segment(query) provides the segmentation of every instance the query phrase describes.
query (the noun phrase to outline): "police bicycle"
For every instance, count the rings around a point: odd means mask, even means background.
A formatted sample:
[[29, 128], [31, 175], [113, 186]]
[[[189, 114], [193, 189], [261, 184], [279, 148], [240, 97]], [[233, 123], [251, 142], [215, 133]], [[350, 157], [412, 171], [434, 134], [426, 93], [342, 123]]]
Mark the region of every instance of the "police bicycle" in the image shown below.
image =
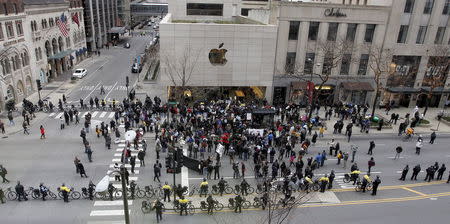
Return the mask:
[[[150, 201], [145, 200], [143, 201], [142, 202], [141, 207], [141, 211], [145, 214], [149, 213], [150, 211], [154, 210], [154, 206], [153, 205]], [[162, 202], [162, 212], [165, 212], [165, 206]]]
[[[220, 187], [217, 185], [212, 185], [211, 193], [214, 195], [219, 195], [220, 193]], [[227, 184], [226, 183], [225, 188], [223, 193], [228, 194], [230, 194], [235, 190]]]
[[[81, 195], [78, 191], [75, 191], [73, 187], [71, 189], [70, 187], [70, 192], [68, 192], [68, 197], [71, 199], [75, 200], [80, 199]], [[62, 192], [58, 186], [57, 191], [58, 189], [58, 195], [60, 199], [61, 199], [65, 198], [63, 196], [63, 190]]]
[[[186, 206], [187, 206], [187, 212], [191, 215], [193, 215], [195, 212], [195, 208], [193, 204], [192, 205], [192, 201], [189, 201]], [[176, 212], [181, 212], [179, 211], [183, 208], [181, 208], [181, 205], [178, 200], [176, 200], [174, 201], [173, 210]]]
[[[224, 205], [216, 200], [214, 200], [213, 203], [213, 209], [217, 211], [221, 211], [224, 207]], [[203, 211], [207, 211], [208, 209], [208, 203], [205, 201], [201, 201], [200, 204], [200, 209]]]

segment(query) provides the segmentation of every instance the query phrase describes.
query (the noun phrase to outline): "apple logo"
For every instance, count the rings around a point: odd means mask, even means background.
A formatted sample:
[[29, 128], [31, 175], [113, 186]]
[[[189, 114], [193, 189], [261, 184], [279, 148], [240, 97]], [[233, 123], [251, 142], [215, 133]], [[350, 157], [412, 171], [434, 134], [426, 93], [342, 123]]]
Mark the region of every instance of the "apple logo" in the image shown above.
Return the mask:
[[216, 65], [225, 65], [227, 62], [227, 58], [226, 60], [225, 55], [227, 51], [226, 49], [222, 49], [224, 43], [221, 43], [218, 49], [211, 49], [209, 53], [209, 60], [211, 64]]

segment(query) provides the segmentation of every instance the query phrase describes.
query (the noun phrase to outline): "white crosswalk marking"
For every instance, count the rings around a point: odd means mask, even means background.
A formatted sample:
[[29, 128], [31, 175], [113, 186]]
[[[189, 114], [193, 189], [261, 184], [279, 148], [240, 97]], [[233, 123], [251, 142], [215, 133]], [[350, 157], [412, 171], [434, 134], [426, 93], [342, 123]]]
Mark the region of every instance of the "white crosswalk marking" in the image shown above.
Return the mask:
[[92, 114], [92, 118], [96, 118], [95, 117], [98, 113], [98, 111], [94, 111]]
[[[129, 177], [129, 181], [133, 181], [131, 180], [137, 181], [138, 177]], [[112, 182], [110, 181], [115, 181], [115, 177], [109, 177], [109, 181]]]
[[[115, 153], [114, 156], [119, 157], [123, 156], [122, 155], [122, 153]], [[132, 152], [131, 155], [133, 156], [137, 156], [138, 153], [136, 152]]]
[[88, 221], [87, 224], [125, 224], [125, 221], [122, 221], [117, 220], [113, 221]]
[[55, 115], [55, 119], [59, 119], [63, 114], [63, 112], [59, 113], [56, 117]]
[[[137, 174], [136, 175], [140, 173], [138, 169], [137, 171], [135, 168], [134, 172], [136, 172], [133, 174]], [[128, 169], [130, 173], [130, 175], [132, 175], [131, 170], [132, 169]], [[110, 172], [112, 172], [112, 170], [107, 171]]]
[[82, 116], [83, 119], [89, 112], [90, 111], [88, 111], [86, 112], [84, 112]]
[[111, 112], [108, 116], [108, 118], [113, 118], [115, 113], [113, 112]]
[[124, 211], [123, 209], [121, 210], [97, 210], [91, 211], [90, 216], [122, 216], [124, 215]]
[[102, 112], [99, 117], [100, 118], [106, 117], [104, 116], [108, 113], [106, 112]]
[[[121, 162], [121, 159], [119, 158], [114, 158], [116, 159], [112, 159], [112, 162]], [[136, 162], [140, 161], [137, 157], [136, 159]]]
[[[115, 201], [95, 201], [94, 206], [94, 207], [97, 206], [119, 206], [123, 205], [123, 201], [121, 200], [117, 200]], [[128, 200], [128, 205], [132, 205], [133, 204], [133, 200]]]
[[[126, 169], [127, 168], [130, 168], [132, 166], [129, 164], [125, 164]], [[139, 168], [140, 166], [140, 164], [136, 164], [135, 167], [135, 168]], [[113, 168], [114, 166], [114, 164], [110, 164], [110, 168]]]
[[49, 116], [50, 117], [56, 114], [54, 113], [50, 113]]

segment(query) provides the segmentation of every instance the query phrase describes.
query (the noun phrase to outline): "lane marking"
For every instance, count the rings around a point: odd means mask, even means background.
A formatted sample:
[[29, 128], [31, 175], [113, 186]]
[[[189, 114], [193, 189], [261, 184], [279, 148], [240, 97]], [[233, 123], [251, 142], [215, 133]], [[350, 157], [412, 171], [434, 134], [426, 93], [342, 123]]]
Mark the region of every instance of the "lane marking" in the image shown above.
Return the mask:
[[98, 111], [95, 111], [93, 112], [91, 117], [94, 118], [95, 118], [95, 117], [98, 113]]
[[426, 196], [428, 195], [421, 192], [405, 187], [400, 188], [403, 189], [422, 196]]
[[[95, 201], [94, 206], [94, 207], [97, 206], [123, 206], [123, 200], [117, 200], [115, 201]], [[132, 205], [133, 204], [133, 200], [128, 200], [128, 205]]]
[[[113, 161], [111, 162], [121, 162], [121, 158], [115, 158], [111, 160]], [[140, 162], [141, 161], [137, 158], [136, 157], [136, 162]]]
[[55, 115], [54, 111], [53, 113], [50, 113], [49, 116], [50, 117], [54, 115]]
[[[126, 169], [127, 168], [131, 168], [131, 165], [129, 164], [125, 164]], [[140, 166], [140, 164], [136, 164], [135, 167], [135, 168], [139, 168]], [[114, 164], [110, 164], [110, 168], [114, 168]], [[119, 162], [118, 164], [120, 164]]]
[[112, 91], [113, 91], [115, 87], [118, 83], [117, 80], [116, 82], [108, 93], [104, 98], [108, 98], [108, 97]]
[[97, 210], [91, 211], [90, 216], [122, 216], [124, 215], [124, 211], [123, 209], [121, 210]]
[[115, 113], [113, 112], [111, 112], [108, 116], [108, 118], [113, 118]]
[[[431, 181], [433, 182], [421, 183], [411, 184], [399, 185], [395, 185], [379, 187], [378, 190], [387, 190], [400, 189], [404, 187], [410, 188], [414, 187], [418, 187], [431, 185], [442, 184], [447, 182], [445, 181]], [[348, 189], [331, 189], [331, 191], [336, 192], [340, 192], [351, 191]], [[353, 190], [352, 188], [351, 190]]]
[[59, 119], [63, 114], [63, 112], [59, 113], [56, 117], [55, 115], [55, 119]]
[[106, 117], [104, 116], [108, 113], [106, 112], [102, 112], [99, 116], [99, 118], [101, 118]]
[[86, 100], [96, 89], [100, 84], [100, 81], [93, 89], [84, 99], [83, 101], [87, 101]]
[[[129, 177], [129, 181], [133, 181], [131, 180], [137, 181], [138, 179], [138, 177]], [[110, 182], [115, 181], [115, 177], [109, 177], [109, 180]]]

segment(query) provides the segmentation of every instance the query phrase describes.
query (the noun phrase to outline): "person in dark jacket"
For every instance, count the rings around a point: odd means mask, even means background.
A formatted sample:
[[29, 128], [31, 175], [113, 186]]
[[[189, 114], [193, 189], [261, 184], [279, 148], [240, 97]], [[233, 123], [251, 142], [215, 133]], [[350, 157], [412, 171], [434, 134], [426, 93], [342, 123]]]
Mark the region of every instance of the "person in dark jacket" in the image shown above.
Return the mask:
[[335, 175], [334, 170], [331, 170], [331, 172], [328, 179], [329, 179], [328, 185], [328, 189], [332, 189], [333, 185], [333, 182], [335, 178]]
[[136, 157], [137, 156], [131, 156], [130, 161], [131, 169], [131, 173], [135, 174], [133, 173], [135, 173], [134, 169], [135, 171]]
[[16, 187], [15, 185], [15, 190], [18, 196], [18, 201], [22, 201], [20, 200], [23, 199], [26, 201], [28, 200], [26, 193], [25, 193], [23, 185], [21, 185], [20, 181], [18, 181]]
[[378, 174], [376, 178], [373, 182], [372, 194], [370, 195], [375, 196], [377, 193], [378, 186], [381, 184], [380, 176], [379, 178]]
[[409, 170], [409, 165], [406, 165], [402, 171], [402, 174], [399, 180], [405, 181], [406, 176]]
[[413, 172], [411, 178], [411, 180], [417, 180], [417, 176], [421, 170], [421, 168], [419, 164], [417, 165], [413, 168]]
[[433, 131], [430, 136], [430, 143], [429, 141], [430, 144], [434, 144], [434, 142], [436, 138], [436, 133]]
[[375, 144], [374, 141], [370, 141], [368, 153], [366, 154], [371, 155], [373, 154], [373, 149], [375, 148]]
[[436, 180], [442, 180], [443, 175], [446, 169], [446, 168], [445, 164], [441, 164], [443, 165], [438, 169], [437, 173], [438, 171], [438, 174]]
[[87, 177], [84, 166], [80, 161], [77, 165], [77, 167], [81, 177], [83, 177], [83, 174], [87, 179], [88, 175]]

